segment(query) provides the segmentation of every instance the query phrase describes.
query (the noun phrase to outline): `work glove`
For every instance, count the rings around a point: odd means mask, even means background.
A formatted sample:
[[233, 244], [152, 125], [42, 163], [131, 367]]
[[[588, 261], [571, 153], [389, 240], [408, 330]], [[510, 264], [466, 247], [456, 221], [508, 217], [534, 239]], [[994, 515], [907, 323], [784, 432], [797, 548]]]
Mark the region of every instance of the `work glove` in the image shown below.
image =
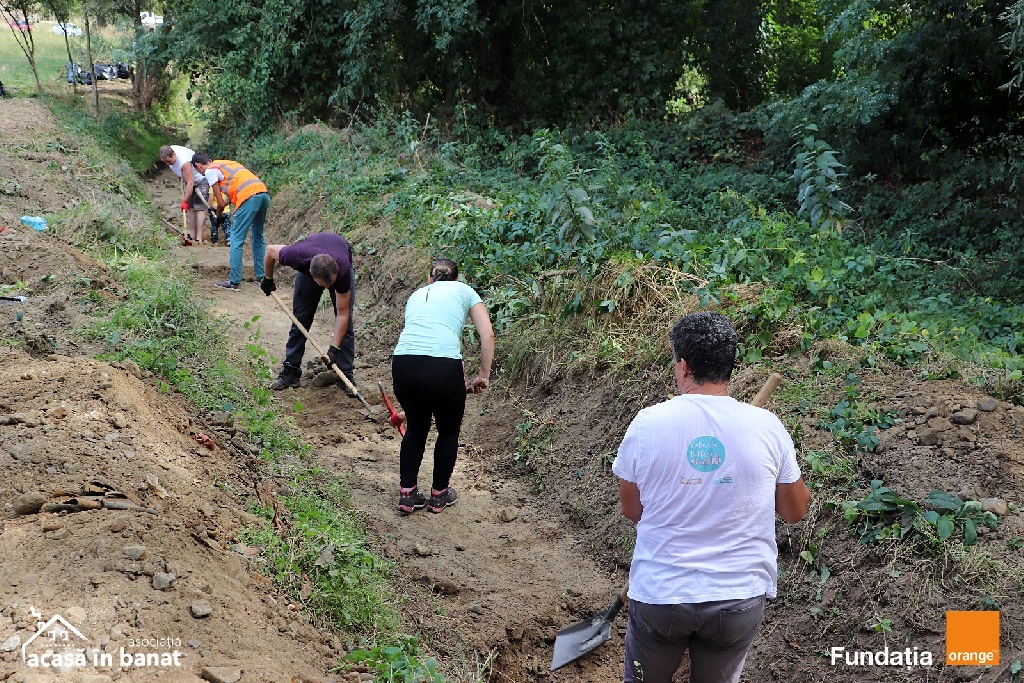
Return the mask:
[[188, 201], [184, 199], [181, 203], [181, 210], [184, 211], [188, 211], [189, 209]]
[[276, 291], [277, 287], [273, 279], [268, 277], [264, 277], [260, 283], [260, 287], [266, 296], [270, 296], [271, 292]]
[[340, 347], [333, 345], [329, 347], [327, 354], [329, 364], [334, 364], [340, 368], [340, 364], [342, 353]]

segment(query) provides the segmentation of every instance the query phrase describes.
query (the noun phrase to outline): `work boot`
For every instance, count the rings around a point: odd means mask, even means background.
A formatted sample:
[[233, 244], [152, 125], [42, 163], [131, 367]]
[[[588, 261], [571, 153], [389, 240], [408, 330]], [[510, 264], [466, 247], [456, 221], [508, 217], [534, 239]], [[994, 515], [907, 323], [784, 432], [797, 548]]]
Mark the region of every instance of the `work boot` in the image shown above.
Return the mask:
[[[345, 393], [348, 398], [356, 398], [357, 393], [351, 389], [342, 381], [338, 378], [337, 384]], [[358, 390], [357, 386], [354, 379], [354, 372], [343, 372], [343, 373], [355, 389]]]
[[418, 490], [416, 486], [408, 489], [404, 488], [400, 488], [400, 496], [397, 508], [400, 513], [407, 514], [411, 513], [416, 510], [422, 509], [426, 505], [427, 501], [426, 496]]
[[431, 495], [427, 504], [429, 510], [433, 513], [441, 513], [445, 507], [454, 505], [458, 498], [458, 492], [453, 488], [449, 486], [441, 492], [435, 489], [431, 489]]
[[300, 387], [300, 375], [286, 370], [283, 370], [279, 375], [268, 387], [273, 391], [278, 391], [290, 388], [296, 388]]

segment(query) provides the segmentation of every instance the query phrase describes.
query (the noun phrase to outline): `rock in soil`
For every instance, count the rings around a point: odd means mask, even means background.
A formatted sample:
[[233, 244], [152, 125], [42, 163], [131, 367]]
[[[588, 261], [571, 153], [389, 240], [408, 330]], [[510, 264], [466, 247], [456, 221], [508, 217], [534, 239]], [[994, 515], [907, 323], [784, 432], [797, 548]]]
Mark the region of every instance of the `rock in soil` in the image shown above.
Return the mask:
[[194, 618], [199, 619], [207, 617], [212, 613], [213, 609], [212, 605], [208, 602], [203, 600], [193, 602], [190, 606], [190, 612]]
[[38, 492], [30, 492], [24, 494], [16, 499], [13, 504], [14, 512], [20, 516], [38, 513], [44, 504], [48, 502], [48, 498], [43, 494]]
[[242, 674], [241, 669], [229, 667], [204, 667], [201, 672], [201, 677], [205, 680], [211, 683], [236, 683], [241, 680]]

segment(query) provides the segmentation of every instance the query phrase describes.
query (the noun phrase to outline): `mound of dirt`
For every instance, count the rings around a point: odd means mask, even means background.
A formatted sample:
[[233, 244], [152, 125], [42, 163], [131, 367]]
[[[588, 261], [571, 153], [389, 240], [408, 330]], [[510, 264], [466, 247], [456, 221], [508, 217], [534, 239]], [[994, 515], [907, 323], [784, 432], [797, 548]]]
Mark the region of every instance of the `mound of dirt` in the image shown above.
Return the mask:
[[[30, 643], [39, 623], [61, 614], [100, 652], [145, 652], [162, 648], [135, 647], [132, 643], [170, 641], [163, 649], [181, 652], [180, 667], [126, 667], [135, 680], [189, 680], [184, 673], [199, 675], [204, 667], [228, 667], [250, 672], [245, 680], [319, 680], [332, 655], [329, 638], [307, 625], [295, 607], [267, 594], [270, 580], [246, 571], [246, 560], [256, 551], [230, 542], [241, 526], [258, 521], [241, 510], [259, 475], [243, 466], [252, 455], [240, 450], [229, 429], [217, 433], [192, 420], [172, 398], [157, 393], [130, 362], [120, 367], [92, 360], [53, 355], [46, 361], [8, 350], [0, 359], [0, 384], [8, 389], [0, 405], [0, 441], [7, 456], [0, 467], [0, 498], [9, 506], [0, 543], [5, 560], [0, 588], [0, 631], [7, 670], [39, 671], [22, 666], [20, 647]], [[210, 450], [194, 438], [209, 431], [217, 444]], [[121, 666], [100, 667], [97, 672], [112, 674]]]
[[78, 182], [77, 173], [80, 169], [74, 168], [76, 144], [73, 137], [60, 131], [51, 112], [34, 100], [16, 98], [0, 100], [0, 140], [4, 140], [0, 152], [0, 226], [5, 225], [12, 229], [28, 231], [32, 229], [20, 223], [21, 216], [53, 213], [74, 206], [80, 200], [74, 189]]

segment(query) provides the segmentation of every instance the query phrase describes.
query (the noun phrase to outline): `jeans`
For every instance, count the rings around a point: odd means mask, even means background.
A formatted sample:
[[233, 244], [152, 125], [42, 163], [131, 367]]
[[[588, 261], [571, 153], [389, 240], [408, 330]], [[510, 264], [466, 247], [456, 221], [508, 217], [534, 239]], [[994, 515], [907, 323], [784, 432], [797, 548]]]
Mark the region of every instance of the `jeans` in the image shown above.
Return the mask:
[[690, 652], [690, 683], [738, 683], [748, 651], [761, 626], [766, 602], [764, 595], [745, 599], [669, 605], [653, 605], [631, 600], [625, 642], [625, 683], [669, 683], [688, 648]]
[[243, 276], [242, 256], [245, 238], [252, 227], [252, 248], [254, 263], [254, 276], [257, 281], [261, 280], [265, 275], [264, 264], [266, 246], [264, 236], [264, 225], [271, 198], [268, 193], [259, 193], [247, 199], [235, 209], [229, 235], [230, 243], [229, 261], [230, 265], [230, 283], [241, 284]]
[[[308, 331], [312, 323], [324, 289], [307, 274], [296, 271], [293, 295], [293, 314]], [[350, 271], [351, 281], [349, 322], [341, 344], [341, 359], [337, 366], [349, 379], [353, 379], [355, 352], [354, 329], [355, 285], [356, 276], [353, 267]], [[292, 324], [285, 350], [285, 358], [283, 362], [282, 374], [301, 375], [301, 365], [306, 343], [306, 338], [296, 325]], [[334, 290], [330, 288], [329, 292], [333, 308], [336, 312], [336, 296]]]

